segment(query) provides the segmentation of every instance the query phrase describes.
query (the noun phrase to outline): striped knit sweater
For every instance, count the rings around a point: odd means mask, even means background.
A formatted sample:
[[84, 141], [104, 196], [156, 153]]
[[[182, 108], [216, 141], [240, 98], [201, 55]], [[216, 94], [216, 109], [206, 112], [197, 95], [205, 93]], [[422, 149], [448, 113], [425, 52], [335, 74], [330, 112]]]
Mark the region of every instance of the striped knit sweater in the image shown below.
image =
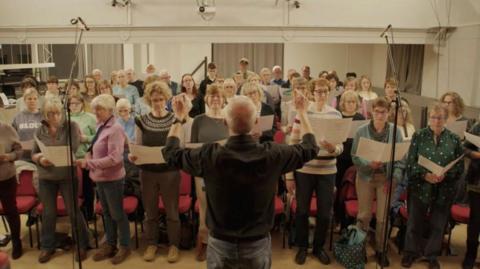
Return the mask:
[[[336, 157], [343, 152], [343, 144], [336, 144], [334, 153], [330, 153], [319, 144], [320, 150], [316, 158], [312, 160], [305, 164], [302, 168], [297, 170], [299, 172], [309, 174], [319, 174], [324, 175], [337, 173], [336, 162]], [[308, 117], [316, 118], [329, 119], [341, 119], [342, 117], [341, 113], [332, 107], [327, 105], [325, 105], [321, 111], [317, 111], [314, 103], [310, 103], [307, 112]], [[290, 140], [290, 144], [298, 144], [301, 140], [300, 125], [300, 121], [298, 116], [296, 116], [293, 126]], [[286, 175], [288, 179], [293, 179], [293, 172]]]

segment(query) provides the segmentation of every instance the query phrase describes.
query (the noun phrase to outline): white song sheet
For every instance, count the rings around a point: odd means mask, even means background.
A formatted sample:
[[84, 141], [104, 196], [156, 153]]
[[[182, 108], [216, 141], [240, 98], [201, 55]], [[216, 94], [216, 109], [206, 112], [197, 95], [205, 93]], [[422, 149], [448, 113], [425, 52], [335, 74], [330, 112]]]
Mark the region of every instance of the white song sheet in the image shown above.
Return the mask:
[[252, 129], [251, 133], [263, 133], [261, 132], [272, 130], [273, 123], [274, 119], [274, 115], [266, 115], [268, 116], [263, 116], [259, 117], [257, 122]]
[[464, 134], [467, 128], [467, 121], [465, 120], [463, 121], [457, 121], [450, 123], [447, 124], [446, 127], [448, 129], [452, 132], [456, 134], [463, 140], [464, 138]]
[[160, 164], [165, 163], [165, 161], [163, 155], [161, 151], [163, 147], [152, 147], [140, 145], [133, 144], [129, 144], [130, 154], [131, 154], [137, 157], [137, 159], [135, 162], [136, 165], [149, 164]]
[[[372, 140], [361, 136], [359, 143], [356, 154], [356, 156], [360, 157], [369, 161], [378, 161], [386, 163], [390, 161], [391, 156], [392, 144], [389, 144]], [[397, 143], [395, 152], [394, 161], [398, 161], [402, 159], [408, 151], [410, 146], [410, 142], [403, 142], [401, 143]]]
[[466, 132], [464, 132], [465, 138], [468, 141], [473, 144], [478, 148], [480, 148], [480, 137]]
[[36, 138], [35, 139], [35, 140], [38, 146], [44, 157], [54, 165], [54, 166], [59, 167], [69, 166], [69, 165], [73, 164], [73, 159], [71, 164], [69, 161], [70, 157], [69, 150], [68, 146], [45, 146], [41, 141]]
[[352, 118], [340, 119], [326, 119], [311, 117], [309, 117], [315, 136], [318, 141], [326, 141], [332, 144], [340, 144], [347, 140], [349, 135], [352, 122]]
[[463, 153], [461, 156], [448, 164], [447, 166], [443, 167], [428, 159], [421, 155], [419, 155], [418, 162], [418, 164], [430, 171], [434, 174], [438, 176], [441, 176], [448, 172], [454, 165], [464, 157]]
[[357, 121], [352, 121], [349, 137], [347, 138], [354, 138], [360, 126], [362, 126], [370, 122], [370, 120], [355, 120]]

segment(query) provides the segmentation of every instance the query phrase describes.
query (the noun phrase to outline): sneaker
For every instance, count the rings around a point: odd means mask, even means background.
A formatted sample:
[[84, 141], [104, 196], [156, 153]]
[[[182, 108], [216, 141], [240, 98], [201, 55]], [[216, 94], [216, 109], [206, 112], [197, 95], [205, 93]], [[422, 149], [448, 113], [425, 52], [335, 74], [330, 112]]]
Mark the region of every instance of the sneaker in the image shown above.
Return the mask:
[[331, 263], [330, 257], [328, 255], [323, 248], [319, 250], [314, 250], [312, 254], [319, 259], [319, 260], [322, 264], [327, 265]]
[[143, 259], [148, 262], [152, 262], [155, 259], [158, 248], [156, 245], [148, 245], [143, 255]]
[[95, 261], [101, 261], [106, 259], [111, 258], [115, 256], [117, 250], [116, 246], [114, 246], [107, 244], [103, 244], [98, 251], [94, 254], [93, 259]]
[[180, 257], [179, 254], [179, 250], [176, 246], [172, 245], [169, 248], [167, 256], [167, 261], [170, 263], [174, 263], [178, 261]]
[[44, 263], [48, 262], [53, 256], [55, 252], [55, 250], [42, 250], [40, 253], [38, 260], [38, 262], [43, 264]]
[[131, 250], [127, 247], [125, 247], [121, 246], [115, 256], [111, 259], [111, 263], [114, 265], [120, 264], [121, 263], [131, 254]]
[[406, 268], [410, 268], [415, 260], [415, 257], [414, 257], [410, 255], [407, 254], [403, 256], [401, 262], [402, 267]]
[[303, 265], [305, 263], [307, 256], [307, 249], [303, 248], [299, 248], [299, 249], [295, 257], [295, 263], [300, 264], [298, 265]]
[[19, 258], [23, 255], [23, 250], [22, 243], [20, 239], [15, 239], [17, 240], [12, 240], [12, 259], [15, 260]]
[[432, 259], [434, 260], [430, 260], [429, 263], [428, 268], [431, 269], [440, 269], [440, 265], [437, 259]]
[[377, 264], [383, 267], [388, 267], [390, 264], [388, 257], [381, 252], [376, 252], [375, 256], [376, 258]]
[[196, 255], [196, 260], [200, 262], [202, 262], [206, 260], [206, 256], [207, 244], [204, 243], [199, 240], [197, 240]]

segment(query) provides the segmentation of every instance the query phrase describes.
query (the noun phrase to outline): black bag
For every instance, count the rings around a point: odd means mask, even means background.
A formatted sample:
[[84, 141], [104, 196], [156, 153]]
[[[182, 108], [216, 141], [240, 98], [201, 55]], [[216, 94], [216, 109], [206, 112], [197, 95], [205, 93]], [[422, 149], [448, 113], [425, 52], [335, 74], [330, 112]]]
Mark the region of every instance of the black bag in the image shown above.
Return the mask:
[[352, 225], [347, 228], [346, 232], [343, 233], [338, 241], [334, 243], [334, 250], [333, 248], [334, 255], [338, 263], [342, 265], [348, 269], [364, 269], [366, 261], [366, 249], [365, 242], [366, 234], [357, 227]]

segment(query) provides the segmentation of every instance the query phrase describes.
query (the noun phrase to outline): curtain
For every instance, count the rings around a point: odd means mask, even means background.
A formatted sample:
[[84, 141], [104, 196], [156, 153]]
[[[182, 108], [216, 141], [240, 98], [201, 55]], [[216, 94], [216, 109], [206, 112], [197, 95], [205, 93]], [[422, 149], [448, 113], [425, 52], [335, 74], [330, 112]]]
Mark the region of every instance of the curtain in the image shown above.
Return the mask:
[[258, 74], [263, 67], [271, 68], [275, 65], [283, 66], [283, 50], [284, 48], [282, 43], [214, 43], [213, 45], [212, 60], [216, 63], [219, 74], [226, 78], [232, 77], [235, 72], [238, 71], [239, 60], [243, 57], [249, 58], [249, 70], [250, 70]]
[[113, 71], [123, 69], [123, 44], [87, 44], [87, 73], [90, 74], [93, 69], [99, 69], [103, 72], [103, 77], [106, 78], [110, 77], [110, 73]]
[[[67, 79], [69, 78], [72, 62], [73, 64], [74, 56], [75, 44], [54, 44], [49, 48], [51, 55], [51, 60], [55, 63], [55, 67], [49, 68], [47, 74], [56, 76], [59, 79]], [[79, 49], [78, 61], [73, 73], [74, 75], [74, 79], [82, 80], [85, 74], [84, 49], [84, 45], [81, 45]], [[47, 52], [43, 49], [42, 45], [39, 45], [39, 62], [45, 62], [49, 57]]]
[[[392, 54], [394, 60], [399, 82], [399, 89], [409, 93], [421, 95], [424, 55], [424, 45], [408, 45], [400, 44], [391, 46]], [[387, 77], [393, 77], [394, 75], [387, 58]]]

